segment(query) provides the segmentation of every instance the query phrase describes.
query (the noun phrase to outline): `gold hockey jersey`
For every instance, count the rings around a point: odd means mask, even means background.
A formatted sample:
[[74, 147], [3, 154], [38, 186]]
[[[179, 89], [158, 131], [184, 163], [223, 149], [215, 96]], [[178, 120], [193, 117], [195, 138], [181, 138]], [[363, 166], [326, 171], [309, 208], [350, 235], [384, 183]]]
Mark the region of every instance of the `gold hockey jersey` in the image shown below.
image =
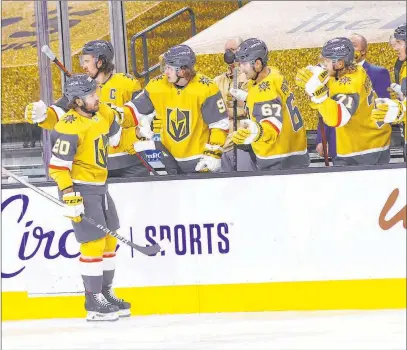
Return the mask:
[[[122, 73], [114, 73], [104, 84], [98, 85], [97, 92], [101, 102], [110, 103], [119, 107], [123, 106], [126, 102], [131, 100], [141, 89], [140, 83], [137, 79], [130, 75]], [[58, 121], [67, 111], [67, 101], [63, 96], [59, 101], [47, 108], [47, 117], [43, 122], [38, 124], [41, 127], [45, 129], [52, 130]], [[124, 120], [121, 124], [122, 128], [131, 127], [137, 125], [137, 121], [134, 120], [132, 114], [127, 114], [128, 119]]]
[[336, 133], [337, 153], [338, 157], [355, 157], [377, 152], [385, 151], [389, 148], [391, 135], [391, 126], [387, 124], [376, 122], [370, 117], [374, 104], [375, 94], [369, 77], [363, 67], [356, 65], [352, 72], [347, 73], [337, 80], [332, 77], [327, 84], [329, 91], [329, 97], [323, 102], [319, 104], [311, 103], [311, 107], [318, 111], [327, 125], [336, 127]]
[[160, 135], [162, 143], [177, 161], [186, 161], [200, 158], [207, 143], [216, 144], [223, 146], [229, 127], [229, 123], [225, 103], [219, 90], [212, 80], [202, 74], [198, 74], [184, 87], [178, 87], [168, 81], [166, 76], [162, 75], [151, 80], [138, 96], [125, 105], [135, 114], [147, 115], [155, 111], [158, 118], [162, 118], [163, 128]]
[[[400, 61], [398, 60], [395, 65], [394, 69], [395, 79], [395, 83], [399, 84], [403, 93], [406, 99], [407, 95], [407, 61], [402, 62], [400, 66]], [[407, 145], [407, 136], [406, 125], [406, 121], [404, 120], [402, 127], [404, 135], [405, 142]], [[406, 100], [404, 98], [404, 105]]]
[[257, 163], [260, 169], [278, 161], [282, 161], [286, 158], [295, 156], [298, 160], [298, 165], [309, 166], [309, 158], [307, 150], [307, 143], [306, 132], [301, 114], [295, 103], [295, 98], [283, 76], [277, 68], [269, 67], [270, 73], [259, 83], [255, 83], [252, 79], [248, 84], [248, 93], [246, 105], [250, 119], [259, 123], [263, 128], [263, 135], [259, 140], [252, 143], [252, 147], [257, 159]]
[[56, 125], [50, 136], [51, 140], [52, 154], [49, 166], [49, 174], [56, 182], [60, 191], [70, 187], [75, 183], [102, 186], [105, 184], [107, 177], [107, 160], [108, 146], [114, 147], [120, 151], [124, 151], [134, 149], [133, 145], [138, 139], [134, 128], [122, 129], [115, 119], [114, 111], [110, 107], [101, 102], [99, 110], [93, 117], [89, 118], [83, 116], [73, 110], [69, 110]]

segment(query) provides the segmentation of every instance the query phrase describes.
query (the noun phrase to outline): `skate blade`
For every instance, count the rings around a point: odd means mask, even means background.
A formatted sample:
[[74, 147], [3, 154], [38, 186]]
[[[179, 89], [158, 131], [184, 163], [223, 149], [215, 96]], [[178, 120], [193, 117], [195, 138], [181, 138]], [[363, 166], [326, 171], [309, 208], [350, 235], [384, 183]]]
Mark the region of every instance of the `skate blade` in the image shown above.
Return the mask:
[[88, 311], [86, 319], [89, 322], [98, 322], [111, 321], [109, 322], [117, 321], [119, 318], [118, 312], [114, 312], [105, 314], [97, 312]]
[[118, 314], [120, 318], [125, 317], [130, 317], [131, 315], [131, 313], [130, 309], [121, 309], [123, 310], [119, 310], [118, 313]]

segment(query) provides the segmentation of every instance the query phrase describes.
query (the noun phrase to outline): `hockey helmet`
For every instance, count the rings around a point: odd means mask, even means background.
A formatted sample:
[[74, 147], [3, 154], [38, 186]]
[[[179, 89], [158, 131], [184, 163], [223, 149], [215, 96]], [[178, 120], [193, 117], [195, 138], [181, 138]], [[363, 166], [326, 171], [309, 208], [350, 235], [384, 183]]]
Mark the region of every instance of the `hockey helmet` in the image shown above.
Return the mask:
[[268, 49], [266, 45], [262, 40], [255, 38], [251, 38], [242, 42], [239, 47], [235, 55], [236, 57], [236, 61], [240, 63], [247, 62], [252, 62], [253, 65], [257, 59], [261, 59], [263, 65], [266, 65], [268, 60]]
[[351, 40], [345, 37], [339, 37], [330, 40], [326, 42], [323, 46], [322, 51], [322, 57], [328, 59], [332, 59], [333, 63], [337, 63], [340, 59], [344, 61], [345, 66], [348, 66], [354, 63], [355, 51]]
[[401, 40], [406, 41], [407, 33], [406, 27], [406, 23], [404, 23], [396, 28], [393, 35], [394, 39], [399, 40]]
[[196, 61], [196, 57], [194, 52], [189, 46], [185, 45], [177, 45], [172, 47], [164, 54], [163, 58], [164, 64], [170, 66], [178, 68], [184, 67], [191, 68], [195, 65]]
[[113, 61], [114, 56], [114, 52], [112, 44], [108, 41], [102, 40], [95, 40], [89, 42], [85, 44], [82, 50], [82, 54], [85, 55], [91, 55], [98, 61], [101, 57], [105, 57], [105, 59], [109, 62]]
[[75, 98], [83, 98], [87, 95], [96, 91], [97, 85], [95, 80], [85, 74], [76, 74], [69, 77], [65, 84], [64, 93], [70, 104]]

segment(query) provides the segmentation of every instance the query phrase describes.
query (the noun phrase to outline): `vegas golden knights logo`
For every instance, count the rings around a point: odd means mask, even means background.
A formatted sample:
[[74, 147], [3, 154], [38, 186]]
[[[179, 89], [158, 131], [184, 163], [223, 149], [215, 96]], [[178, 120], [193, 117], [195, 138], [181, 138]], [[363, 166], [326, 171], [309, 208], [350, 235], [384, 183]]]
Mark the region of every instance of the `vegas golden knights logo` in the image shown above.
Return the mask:
[[108, 136], [106, 135], [101, 135], [98, 139], [94, 140], [95, 160], [96, 164], [103, 168], [107, 168], [107, 156]]
[[182, 110], [177, 108], [173, 109], [167, 108], [167, 131], [172, 138], [177, 142], [182, 141], [190, 135], [190, 111]]

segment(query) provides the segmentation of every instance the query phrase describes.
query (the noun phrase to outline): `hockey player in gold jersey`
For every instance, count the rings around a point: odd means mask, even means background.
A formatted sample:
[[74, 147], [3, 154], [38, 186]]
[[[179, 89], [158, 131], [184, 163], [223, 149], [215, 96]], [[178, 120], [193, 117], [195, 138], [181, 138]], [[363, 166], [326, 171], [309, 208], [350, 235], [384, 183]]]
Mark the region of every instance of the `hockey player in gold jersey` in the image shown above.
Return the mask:
[[348, 38], [341, 37], [332, 39], [325, 43], [322, 49], [320, 66], [309, 66], [298, 71], [296, 77], [296, 84], [304, 89], [311, 98], [311, 107], [321, 115], [325, 123], [336, 128], [337, 157], [333, 160], [335, 165], [356, 165], [361, 164], [368, 165], [388, 163], [390, 159], [390, 149], [391, 127], [387, 124], [375, 122], [371, 117], [375, 96], [370, 79], [364, 69], [354, 63], [354, 49], [352, 43]]
[[268, 56], [268, 49], [264, 42], [255, 38], [251, 38], [244, 41], [239, 47], [236, 53], [236, 61], [240, 63], [240, 70], [245, 73], [248, 80], [248, 92], [237, 89], [230, 89], [231, 94], [239, 100], [245, 101], [249, 119], [241, 120], [239, 129], [233, 133], [233, 142], [238, 145], [251, 145], [256, 157], [257, 167], [261, 170], [281, 169], [309, 167], [309, 156], [307, 150], [306, 132], [301, 114], [295, 103], [295, 98], [282, 74], [276, 68], [267, 66]]
[[400, 124], [402, 133], [404, 134], [404, 160], [407, 161], [407, 133], [405, 129], [406, 121], [406, 107], [407, 85], [407, 71], [406, 67], [407, 57], [406, 47], [407, 33], [406, 22], [395, 29], [394, 33], [390, 40], [390, 43], [399, 56], [395, 64], [394, 70], [395, 76], [395, 83], [390, 84], [397, 97], [393, 99], [377, 99], [375, 102], [375, 108], [372, 114], [372, 118], [377, 122]]
[[[126, 102], [131, 100], [142, 89], [139, 81], [130, 75], [122, 73], [114, 73], [114, 68], [113, 61], [114, 53], [113, 48], [110, 42], [103, 40], [95, 40], [85, 44], [80, 57], [81, 65], [84, 71], [97, 82], [97, 91], [100, 101], [111, 104], [113, 108], [119, 109]], [[25, 118], [29, 123], [38, 123], [39, 126], [45, 129], [52, 130], [54, 126], [62, 115], [67, 111], [68, 99], [64, 96], [47, 108], [43, 101], [33, 102], [26, 107]], [[130, 155], [125, 152], [119, 152], [115, 149], [109, 146], [109, 174], [116, 176], [118, 173], [123, 175], [148, 176], [149, 172], [143, 165], [138, 157], [134, 155]], [[123, 119], [123, 113], [118, 113], [118, 121], [123, 128], [132, 127], [141, 124], [149, 128], [153, 115], [149, 119], [145, 121], [138, 120], [136, 116], [130, 113], [126, 114], [129, 119]]]
[[226, 139], [229, 123], [224, 101], [218, 88], [210, 78], [195, 72], [193, 68], [196, 61], [195, 55], [191, 48], [185, 45], [178, 45], [169, 49], [163, 56], [164, 74], [151, 80], [139, 95], [130, 102], [125, 104], [126, 108], [131, 110], [136, 115], [146, 115], [156, 112], [157, 117], [153, 121], [154, 132], [159, 133], [162, 143], [176, 160], [181, 173], [204, 172], [208, 171], [213, 172], [219, 171], [221, 162], [222, 148]]
[[139, 141], [136, 127], [122, 129], [116, 120], [114, 110], [104, 103], [100, 103], [96, 92], [97, 86], [96, 81], [84, 74], [74, 75], [65, 83], [65, 96], [68, 101], [68, 112], [61, 116], [50, 135], [52, 151], [49, 167], [49, 174], [57, 183], [61, 198], [65, 204], [66, 211], [64, 215], [72, 220], [76, 238], [80, 245], [80, 267], [85, 290], [85, 308], [88, 313], [86, 318], [90, 321], [105, 321], [117, 320], [119, 316], [130, 316], [130, 304], [115, 296], [112, 289], [112, 285], [115, 269], [115, 254], [117, 239], [81, 220], [81, 214], [85, 213], [89, 217], [113, 231], [119, 230], [119, 222], [114, 202], [110, 196], [106, 182], [107, 178], [107, 149], [109, 145], [120, 151], [126, 151], [130, 153], [141, 150], [137, 147], [144, 143]]

